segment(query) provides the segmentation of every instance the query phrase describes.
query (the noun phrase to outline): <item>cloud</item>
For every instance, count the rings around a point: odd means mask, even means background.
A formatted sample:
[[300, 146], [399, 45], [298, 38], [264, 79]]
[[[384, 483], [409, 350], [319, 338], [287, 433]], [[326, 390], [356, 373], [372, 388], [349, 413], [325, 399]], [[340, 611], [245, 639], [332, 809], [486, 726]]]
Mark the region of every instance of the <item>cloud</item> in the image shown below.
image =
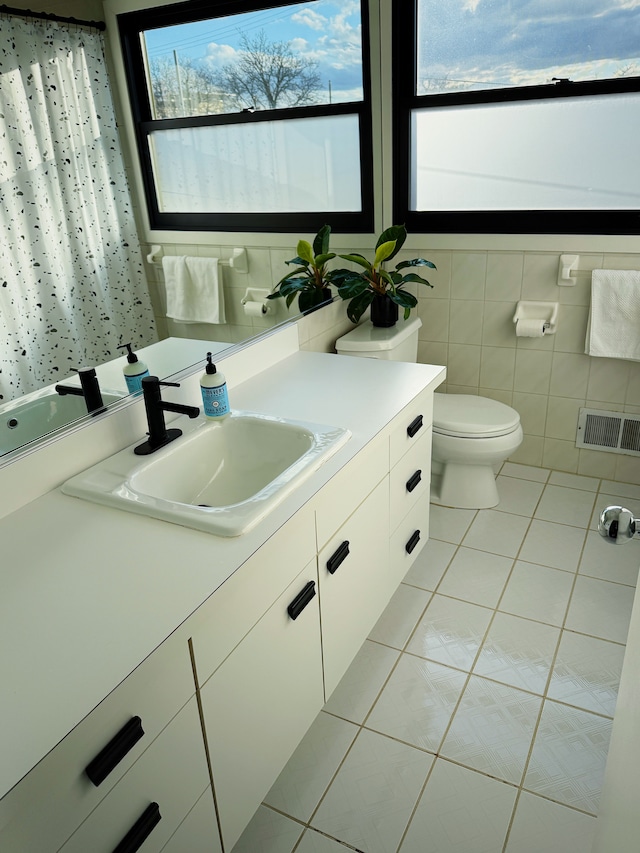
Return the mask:
[[313, 10], [307, 8], [295, 13], [291, 17], [291, 22], [306, 26], [315, 31], [324, 31], [328, 22], [327, 18]]
[[208, 64], [216, 68], [221, 67], [238, 59], [238, 50], [227, 44], [218, 44], [214, 42], [207, 43], [204, 59]]

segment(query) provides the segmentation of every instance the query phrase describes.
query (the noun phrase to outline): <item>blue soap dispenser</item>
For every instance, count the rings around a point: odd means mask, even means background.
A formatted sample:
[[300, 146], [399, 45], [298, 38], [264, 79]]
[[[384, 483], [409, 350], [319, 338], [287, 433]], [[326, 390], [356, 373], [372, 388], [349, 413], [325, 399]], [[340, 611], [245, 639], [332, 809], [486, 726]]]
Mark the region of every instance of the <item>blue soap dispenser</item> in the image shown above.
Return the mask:
[[142, 389], [142, 379], [149, 375], [149, 371], [147, 365], [139, 360], [138, 356], [133, 352], [131, 343], [119, 345], [118, 348], [127, 349], [127, 363], [123, 369], [124, 376], [128, 391], [132, 394], [141, 393]]
[[224, 375], [216, 370], [216, 366], [212, 362], [212, 353], [208, 352], [205, 372], [202, 376], [200, 382], [204, 413], [207, 418], [215, 419], [223, 417], [229, 413], [230, 409], [226, 381]]

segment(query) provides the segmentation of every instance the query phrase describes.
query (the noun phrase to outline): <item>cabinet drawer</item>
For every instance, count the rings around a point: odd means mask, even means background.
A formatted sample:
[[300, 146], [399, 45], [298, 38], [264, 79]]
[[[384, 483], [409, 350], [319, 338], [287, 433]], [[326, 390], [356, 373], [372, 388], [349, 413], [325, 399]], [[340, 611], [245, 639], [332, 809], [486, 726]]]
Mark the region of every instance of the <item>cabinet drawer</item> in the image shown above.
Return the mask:
[[[23, 853], [27, 851], [56, 850], [100, 802], [194, 693], [195, 687], [186, 638], [177, 635], [164, 643], [108, 696], [0, 802], [0, 849], [5, 853]], [[113, 764], [113, 768], [99, 785], [92, 784], [84, 769], [120, 733], [120, 737], [110, 751], [104, 770]], [[140, 724], [130, 722], [136, 717], [140, 717]]]
[[208, 785], [209, 780], [202, 740], [202, 733], [195, 695], [150, 747], [78, 829], [61, 849], [61, 853], [112, 853], [153, 804], [157, 804], [160, 820], [156, 823], [150, 819], [148, 836], [144, 842], [144, 853], [153, 853], [161, 850]]
[[[313, 593], [317, 592], [317, 569], [314, 558], [201, 689], [201, 702], [224, 849], [230, 851], [323, 705], [322, 667], [318, 594], [299, 602], [299, 595], [313, 583]], [[291, 605], [297, 601], [299, 606], [290, 612]]]
[[401, 522], [391, 537], [390, 544], [390, 551], [391, 571], [397, 583], [400, 583], [428, 540], [429, 524], [429, 493], [425, 493]]
[[321, 491], [314, 501], [316, 509], [317, 548], [322, 548], [336, 531], [389, 472], [389, 457], [388, 434], [385, 432], [374, 439], [343, 468]]
[[209, 786], [163, 849], [161, 853], [222, 853], [212, 793]]
[[416, 444], [412, 446], [392, 469], [390, 475], [390, 528], [393, 533], [404, 517], [423, 495], [429, 494], [430, 488], [431, 464], [431, 427], [428, 427]]
[[318, 559], [326, 700], [330, 696], [387, 604], [396, 586], [389, 576], [388, 477], [385, 478], [374, 491], [329, 541], [319, 554]]
[[390, 437], [390, 464], [392, 468], [409, 449], [421, 439], [432, 423], [433, 407], [433, 390], [425, 390], [415, 397], [413, 401], [400, 412], [392, 422]]
[[311, 506], [305, 506], [281, 528], [215, 592], [193, 617], [192, 642], [198, 682], [201, 686], [249, 632], [275, 600], [315, 555], [314, 513]]

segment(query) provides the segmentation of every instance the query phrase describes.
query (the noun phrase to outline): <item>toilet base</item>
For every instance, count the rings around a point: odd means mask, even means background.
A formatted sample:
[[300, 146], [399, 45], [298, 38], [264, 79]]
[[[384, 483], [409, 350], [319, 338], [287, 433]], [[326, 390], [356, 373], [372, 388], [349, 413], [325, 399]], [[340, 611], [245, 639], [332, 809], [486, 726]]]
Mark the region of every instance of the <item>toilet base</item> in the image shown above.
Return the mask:
[[445, 506], [467, 509], [482, 509], [494, 507], [500, 502], [496, 484], [495, 473], [491, 465], [480, 465], [458, 464], [449, 462], [444, 465], [434, 465], [432, 476], [432, 502]]

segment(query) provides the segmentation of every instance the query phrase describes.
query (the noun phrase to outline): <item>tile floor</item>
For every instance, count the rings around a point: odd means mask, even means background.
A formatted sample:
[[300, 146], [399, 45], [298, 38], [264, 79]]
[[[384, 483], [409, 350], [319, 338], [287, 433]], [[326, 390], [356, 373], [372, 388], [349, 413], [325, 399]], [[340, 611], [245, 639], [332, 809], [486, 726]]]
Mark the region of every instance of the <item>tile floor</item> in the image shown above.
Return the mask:
[[597, 515], [607, 504], [622, 503], [640, 515], [640, 487], [506, 463], [499, 476], [500, 506], [488, 511], [455, 510], [432, 505], [431, 538], [357, 657], [267, 797], [232, 853], [452, 853], [588, 853], [591, 845], [640, 555], [637, 545], [612, 548], [596, 533]]

